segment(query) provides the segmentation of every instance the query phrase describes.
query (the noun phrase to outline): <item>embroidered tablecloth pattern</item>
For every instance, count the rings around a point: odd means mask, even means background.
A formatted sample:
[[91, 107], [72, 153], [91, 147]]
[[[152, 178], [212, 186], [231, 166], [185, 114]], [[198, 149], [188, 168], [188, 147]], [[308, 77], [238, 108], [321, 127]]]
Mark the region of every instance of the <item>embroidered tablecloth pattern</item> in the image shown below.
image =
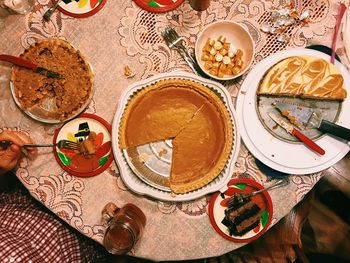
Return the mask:
[[[43, 21], [42, 16], [51, 4], [51, 0], [37, 0], [34, 12], [25, 15], [13, 15], [6, 18], [1, 28], [0, 53], [18, 55], [31, 44], [42, 39], [51, 38], [65, 39], [85, 54], [94, 71], [95, 77], [94, 83], [95, 91], [93, 99], [86, 111], [100, 116], [109, 122], [112, 122], [121, 92], [132, 82], [163, 72], [179, 69], [191, 71], [176, 51], [168, 49], [160, 34], [167, 25], [171, 25], [178, 33], [186, 38], [186, 45], [193, 50], [197, 34], [206, 25], [218, 20], [233, 20], [246, 26], [253, 37], [256, 45], [256, 55], [253, 65], [275, 51], [316, 44], [330, 45], [338, 7], [338, 1], [324, 0], [295, 0], [295, 7], [298, 11], [309, 10], [311, 22], [305, 26], [290, 26], [286, 32], [291, 38], [288, 43], [279, 43], [274, 36], [263, 33], [259, 26], [270, 19], [270, 12], [273, 5], [278, 5], [280, 1], [214, 0], [206, 11], [199, 13], [191, 9], [187, 1], [173, 11], [157, 14], [142, 10], [132, 1], [108, 1], [100, 11], [91, 17], [78, 19], [67, 16], [56, 11], [49, 22]], [[124, 186], [117, 167], [114, 162], [107, 170], [98, 176], [87, 178], [80, 178], [72, 176], [63, 171], [57, 163], [51, 149], [40, 149], [38, 157], [34, 161], [24, 158], [17, 171], [17, 175], [32, 195], [69, 224], [87, 236], [101, 243], [106, 226], [101, 222], [101, 211], [105, 204], [111, 201], [120, 206], [130, 202], [142, 207], [148, 221], [143, 237], [132, 252], [134, 256], [156, 260], [177, 260], [218, 256], [243, 245], [227, 241], [217, 234], [210, 224], [207, 209], [210, 195], [191, 202], [174, 203], [163, 202], [136, 195]], [[48, 125], [39, 123], [26, 116], [15, 106], [9, 90], [10, 66], [5, 63], [0, 63], [0, 120], [2, 129], [16, 129], [28, 132], [36, 142], [51, 142], [57, 125]], [[322, 173], [303, 176], [292, 176], [290, 185], [282, 190], [276, 189], [270, 193], [273, 201], [274, 211], [272, 225], [282, 218], [296, 205], [321, 177]], [[262, 172], [258, 167], [255, 159], [242, 144], [233, 177], [250, 177], [262, 184], [272, 183], [273, 179]], [[234, 101], [244, 77], [240, 80], [226, 85]], [[126, 78], [123, 73], [126, 64], [137, 74], [132, 78]], [[337, 53], [345, 59], [341, 38], [338, 42]]]

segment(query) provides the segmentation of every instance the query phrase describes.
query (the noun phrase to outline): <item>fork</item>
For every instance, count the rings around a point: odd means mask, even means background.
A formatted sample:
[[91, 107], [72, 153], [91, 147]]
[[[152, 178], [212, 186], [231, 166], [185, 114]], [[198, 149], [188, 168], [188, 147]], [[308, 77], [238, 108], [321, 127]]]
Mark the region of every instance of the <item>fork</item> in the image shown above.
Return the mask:
[[[228, 202], [228, 206], [230, 207], [230, 206], [234, 205], [238, 198], [238, 202], [243, 202], [244, 199], [247, 198], [254, 196], [263, 192], [287, 185], [289, 183], [289, 179], [287, 177], [277, 181], [277, 182], [273, 184], [268, 187], [252, 192], [246, 194], [240, 193], [237, 194], [232, 196]], [[234, 198], [235, 197], [237, 198]]]
[[202, 75], [202, 72], [194, 58], [189, 54], [183, 43], [184, 38], [179, 36], [177, 32], [171, 27], [167, 26], [163, 32], [162, 35], [166, 43], [169, 48], [177, 50], [181, 56], [187, 63], [192, 70], [192, 71], [198, 75]]
[[59, 4], [62, 0], [57, 0], [55, 4], [54, 4], [44, 13], [43, 18], [45, 21], [49, 21], [51, 16], [57, 8]]
[[75, 142], [67, 140], [61, 140], [54, 144], [25, 144], [22, 146], [27, 147], [50, 147], [57, 146], [58, 148], [71, 149], [77, 150], [78, 148], [78, 144]]
[[[78, 144], [75, 142], [67, 140], [61, 140], [54, 144], [24, 144], [23, 147], [52, 147], [57, 146], [58, 148], [69, 149], [77, 150], [78, 148]], [[4, 149], [7, 149], [12, 143], [13, 142], [7, 141], [0, 141], [0, 147]]]

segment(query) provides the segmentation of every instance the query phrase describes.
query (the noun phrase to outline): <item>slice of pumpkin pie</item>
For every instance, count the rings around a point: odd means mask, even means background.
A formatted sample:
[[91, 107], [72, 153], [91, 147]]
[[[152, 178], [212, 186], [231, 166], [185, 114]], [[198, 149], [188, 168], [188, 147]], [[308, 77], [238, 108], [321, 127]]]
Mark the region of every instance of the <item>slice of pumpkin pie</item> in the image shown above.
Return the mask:
[[123, 114], [119, 129], [119, 147], [124, 149], [162, 140], [172, 139], [173, 143], [172, 165], [170, 175], [170, 187], [173, 193], [185, 193], [202, 187], [218, 176], [228, 160], [231, 150], [233, 141], [232, 124], [230, 116], [224, 103], [217, 95], [208, 88], [197, 82], [180, 79], [169, 79], [160, 81], [137, 92], [130, 100]]

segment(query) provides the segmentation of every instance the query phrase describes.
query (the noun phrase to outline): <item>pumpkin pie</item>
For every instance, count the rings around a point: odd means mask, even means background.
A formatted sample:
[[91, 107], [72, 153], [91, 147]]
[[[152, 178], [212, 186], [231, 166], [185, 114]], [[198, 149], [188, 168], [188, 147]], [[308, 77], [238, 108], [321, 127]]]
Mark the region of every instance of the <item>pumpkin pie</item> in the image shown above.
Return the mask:
[[[75, 114], [84, 107], [92, 96], [93, 82], [93, 73], [87, 61], [79, 50], [72, 47], [68, 42], [58, 39], [49, 39], [34, 43], [19, 56], [30, 61], [39, 66], [58, 73], [62, 75], [62, 78], [50, 78], [41, 74], [36, 73], [24, 67], [14, 67], [11, 78], [14, 88], [15, 95], [23, 109], [38, 113], [35, 115], [42, 115], [46, 119], [58, 119], [63, 121]], [[50, 105], [48, 112], [41, 109], [47, 109], [49, 101]]]
[[295, 56], [284, 59], [276, 64], [266, 73], [261, 82], [258, 90], [258, 94], [273, 95], [286, 96], [317, 99], [342, 100], [346, 98], [347, 94], [344, 84], [344, 79], [336, 67], [332, 64], [320, 58], [309, 56]]
[[208, 88], [197, 82], [181, 79], [170, 79], [159, 81], [137, 92], [129, 101], [124, 111], [119, 128], [119, 147], [125, 149], [162, 140], [172, 139], [173, 149], [169, 185], [173, 193], [185, 193], [202, 187], [218, 176], [228, 160], [233, 142], [232, 123], [229, 112], [220, 97]]

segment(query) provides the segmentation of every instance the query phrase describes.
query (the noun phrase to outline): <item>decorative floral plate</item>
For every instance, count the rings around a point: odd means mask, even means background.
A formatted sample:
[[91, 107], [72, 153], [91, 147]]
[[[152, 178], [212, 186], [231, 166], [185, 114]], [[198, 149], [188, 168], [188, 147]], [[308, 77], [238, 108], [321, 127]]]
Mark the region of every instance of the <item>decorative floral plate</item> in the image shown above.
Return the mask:
[[264, 187], [255, 181], [250, 179], [244, 178], [236, 178], [229, 181], [228, 185], [228, 189], [223, 193], [218, 192], [214, 194], [209, 204], [209, 215], [211, 223], [214, 228], [221, 236], [230, 241], [241, 243], [249, 242], [258, 238], [266, 231], [270, 224], [272, 219], [273, 209], [272, 202], [270, 197], [267, 191], [261, 193], [251, 198], [253, 202], [259, 206], [262, 212], [259, 225], [252, 230], [241, 236], [230, 235], [228, 227], [223, 224], [222, 221], [225, 216], [225, 210], [228, 206], [228, 202], [231, 196], [237, 193], [249, 193], [253, 191], [263, 189]]
[[53, 143], [56, 143], [61, 140], [67, 140], [78, 143], [82, 143], [86, 140], [90, 140], [94, 145], [95, 150], [94, 154], [88, 155], [87, 156], [81, 153], [81, 151], [70, 149], [64, 149], [55, 147], [54, 153], [57, 161], [62, 168], [70, 174], [82, 177], [87, 177], [96, 175], [104, 171], [109, 166], [113, 159], [113, 156], [111, 148], [111, 129], [110, 124], [100, 117], [92, 114], [83, 113], [78, 117], [68, 122], [58, 129], [55, 132]]
[[152, 12], [166, 12], [175, 9], [185, 1], [183, 0], [134, 0], [135, 3], [143, 9]]
[[[107, 0], [63, 0], [63, 1], [59, 3], [58, 9], [63, 13], [69, 16], [75, 17], [78, 18], [84, 18], [93, 15], [103, 8]], [[57, 0], [51, 0], [54, 4]]]

